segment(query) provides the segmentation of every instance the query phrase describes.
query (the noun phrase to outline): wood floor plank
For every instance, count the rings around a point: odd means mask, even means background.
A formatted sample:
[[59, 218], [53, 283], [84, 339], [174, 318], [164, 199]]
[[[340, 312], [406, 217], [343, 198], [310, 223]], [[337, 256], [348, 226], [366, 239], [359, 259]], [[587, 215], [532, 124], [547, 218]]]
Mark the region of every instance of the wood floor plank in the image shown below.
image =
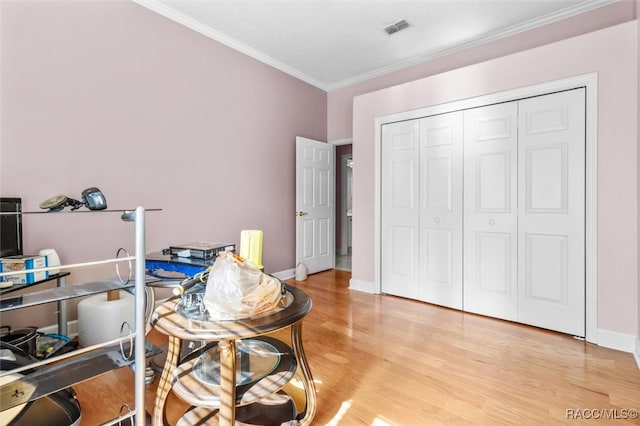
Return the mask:
[[[562, 334], [395, 297], [369, 294], [348, 289], [350, 272], [333, 270], [309, 276], [305, 282], [287, 282], [309, 293], [314, 306], [303, 324], [302, 334], [305, 351], [318, 391], [317, 412], [313, 423], [319, 425], [507, 425], [576, 424], [581, 422], [567, 418], [567, 410], [607, 410], [619, 414], [640, 411], [640, 370], [631, 354], [600, 347]], [[126, 368], [75, 386], [83, 411], [83, 424], [99, 424], [114, 417], [123, 401], [133, 404], [133, 372]], [[173, 423], [188, 406], [173, 396], [168, 401], [168, 420]], [[639, 418], [584, 420], [587, 424], [639, 425]], [[147, 390], [147, 410], [152, 408], [156, 380]], [[152, 331], [149, 339], [161, 345], [165, 337]]]

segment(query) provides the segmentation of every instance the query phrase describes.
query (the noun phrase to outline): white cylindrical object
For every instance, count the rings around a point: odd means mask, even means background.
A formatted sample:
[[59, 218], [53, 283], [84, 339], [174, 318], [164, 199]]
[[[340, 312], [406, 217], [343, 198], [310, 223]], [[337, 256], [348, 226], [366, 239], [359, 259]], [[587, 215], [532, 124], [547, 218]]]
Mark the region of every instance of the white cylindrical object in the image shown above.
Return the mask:
[[295, 280], [298, 281], [303, 281], [307, 279], [307, 274], [308, 272], [306, 267], [303, 263], [299, 263], [296, 268], [295, 271]]
[[84, 347], [100, 343], [119, 338], [122, 323], [126, 321], [131, 327], [124, 327], [124, 333], [129, 333], [135, 329], [134, 316], [135, 307], [134, 302], [134, 297], [126, 291], [120, 291], [120, 298], [116, 300], [107, 300], [107, 292], [89, 297], [81, 301], [77, 306], [78, 312], [78, 332], [79, 344]]
[[[60, 266], [61, 264], [60, 258], [55, 250], [51, 248], [41, 249], [38, 255], [46, 257], [47, 261], [47, 267]], [[52, 275], [60, 273], [60, 269], [51, 269], [48, 271], [49, 275]]]

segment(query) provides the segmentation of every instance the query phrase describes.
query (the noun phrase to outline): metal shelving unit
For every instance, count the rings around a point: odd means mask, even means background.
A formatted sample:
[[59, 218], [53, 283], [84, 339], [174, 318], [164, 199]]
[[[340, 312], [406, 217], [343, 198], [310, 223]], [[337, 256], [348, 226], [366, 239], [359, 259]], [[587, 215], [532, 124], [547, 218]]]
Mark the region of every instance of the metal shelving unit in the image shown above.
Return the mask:
[[[56, 286], [61, 288], [66, 286], [66, 277], [70, 275], [69, 271], [52, 275], [45, 279], [31, 284], [16, 284], [0, 291], [0, 296], [22, 290], [28, 287], [38, 286], [37, 285], [56, 280]], [[67, 324], [66, 299], [57, 300], [58, 322], [58, 333], [64, 335], [68, 335]], [[0, 313], [25, 306], [20, 306], [24, 300], [24, 296], [14, 296], [16, 297], [4, 298], [0, 298]], [[34, 298], [28, 297], [27, 299], [27, 303], [32, 303]], [[28, 294], [32, 295], [33, 293]]]
[[[33, 292], [22, 296], [0, 299], [0, 312], [85, 296], [117, 289], [134, 289], [135, 301], [135, 320], [134, 331], [117, 339], [54, 357], [19, 368], [0, 372], [0, 377], [29, 370], [27, 374], [0, 387], [0, 411], [31, 401], [108, 371], [129, 365], [145, 366], [146, 357], [158, 352], [155, 347], [146, 344], [145, 295], [146, 276], [145, 271], [145, 211], [160, 211], [160, 209], [145, 210], [142, 206], [133, 210], [104, 210], [98, 213], [121, 213], [121, 219], [126, 222], [133, 222], [135, 235], [135, 254], [131, 256], [102, 261], [98, 263], [105, 263], [135, 260], [134, 280], [132, 284], [119, 279], [98, 281], [94, 282]], [[135, 409], [105, 424], [116, 424], [131, 418], [136, 426], [144, 426], [146, 422], [145, 401], [145, 368], [134, 368], [135, 380]], [[83, 264], [55, 266], [56, 270], [87, 266], [96, 262]], [[82, 211], [63, 211], [52, 214], [69, 214], [88, 213]], [[40, 268], [32, 271], [46, 270], [54, 268]], [[32, 212], [40, 215], [44, 212]]]

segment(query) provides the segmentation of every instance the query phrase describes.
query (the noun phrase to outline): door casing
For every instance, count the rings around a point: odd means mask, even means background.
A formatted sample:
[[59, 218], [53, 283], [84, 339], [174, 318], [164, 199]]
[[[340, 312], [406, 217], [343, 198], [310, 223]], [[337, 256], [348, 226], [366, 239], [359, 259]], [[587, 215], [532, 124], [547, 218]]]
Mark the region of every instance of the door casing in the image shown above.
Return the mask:
[[585, 176], [586, 197], [585, 202], [585, 258], [586, 262], [585, 279], [585, 320], [586, 328], [585, 339], [590, 342], [597, 343], [597, 292], [598, 288], [597, 275], [597, 196], [597, 72], [568, 78], [486, 95], [389, 115], [377, 118], [375, 122], [374, 172], [375, 170], [374, 213], [375, 234], [374, 239], [374, 263], [377, 267], [374, 272], [374, 291], [381, 294], [381, 160], [381, 126], [388, 123], [419, 118], [427, 116], [522, 99], [582, 87], [586, 89]]

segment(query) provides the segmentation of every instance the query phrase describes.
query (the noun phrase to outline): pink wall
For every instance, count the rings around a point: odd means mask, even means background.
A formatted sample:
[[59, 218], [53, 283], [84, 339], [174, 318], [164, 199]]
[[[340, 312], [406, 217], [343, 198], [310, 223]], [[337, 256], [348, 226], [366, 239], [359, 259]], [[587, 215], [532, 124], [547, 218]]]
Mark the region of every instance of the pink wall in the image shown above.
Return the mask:
[[[147, 214], [147, 251], [156, 251], [173, 244], [202, 240], [239, 243], [240, 230], [257, 228], [264, 230], [264, 263], [267, 273], [295, 267], [295, 136], [326, 140], [326, 93], [216, 42], [129, 1], [90, 2], [73, 0], [50, 2], [25, 0], [21, 1], [0, 1], [2, 66], [1, 71], [2, 108], [0, 166], [0, 195], [23, 197], [25, 210], [37, 210], [40, 201], [59, 193], [78, 198], [83, 189], [95, 185], [104, 191], [110, 208], [163, 208], [162, 212]], [[89, 213], [81, 215], [33, 215], [24, 217], [25, 247], [27, 253], [54, 246], [65, 264], [113, 257], [120, 246], [133, 252], [133, 227], [114, 214]], [[52, 305], [45, 320], [29, 315], [28, 322], [40, 326], [55, 323]], [[80, 272], [72, 274], [72, 282], [87, 278]], [[7, 324], [12, 317], [3, 315], [2, 322]]]
[[638, 334], [638, 123], [638, 21], [627, 23], [411, 82], [354, 98], [353, 153], [357, 166], [353, 171], [354, 201], [352, 279], [373, 282], [375, 269], [374, 260], [374, 118], [393, 113], [425, 107], [594, 72], [598, 74], [598, 328], [634, 335]]

